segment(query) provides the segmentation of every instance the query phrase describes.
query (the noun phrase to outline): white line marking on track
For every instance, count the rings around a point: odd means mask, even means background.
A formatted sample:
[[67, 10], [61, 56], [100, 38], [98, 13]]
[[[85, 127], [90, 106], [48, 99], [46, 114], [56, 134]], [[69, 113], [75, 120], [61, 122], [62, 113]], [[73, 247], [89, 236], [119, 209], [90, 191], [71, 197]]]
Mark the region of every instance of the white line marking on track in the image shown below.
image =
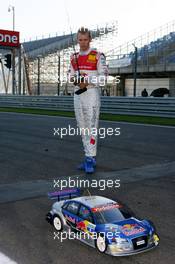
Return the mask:
[[0, 263], [3, 264], [16, 264], [18, 263], [12, 260], [8, 257], [2, 253], [0, 251]]

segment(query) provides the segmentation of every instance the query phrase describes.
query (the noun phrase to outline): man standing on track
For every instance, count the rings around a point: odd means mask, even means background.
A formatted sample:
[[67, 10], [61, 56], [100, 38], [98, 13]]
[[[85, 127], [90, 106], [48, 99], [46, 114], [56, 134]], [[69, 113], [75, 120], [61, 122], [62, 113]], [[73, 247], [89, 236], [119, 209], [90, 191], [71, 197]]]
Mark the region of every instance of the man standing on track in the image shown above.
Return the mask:
[[[85, 159], [77, 168], [83, 170], [87, 173], [93, 173], [95, 169], [96, 165], [97, 143], [98, 129], [100, 109], [100, 95], [99, 80], [103, 80], [103, 85], [104, 85], [108, 72], [106, 61], [104, 54], [99, 52], [94, 49], [90, 48], [91, 36], [90, 31], [86, 28], [83, 27], [78, 30], [77, 35], [77, 40], [80, 47], [80, 51], [78, 53], [74, 53], [71, 57], [70, 70], [70, 74], [71, 80], [77, 78], [75, 82], [74, 105], [75, 114], [78, 126], [81, 132], [85, 155]], [[81, 88], [83, 92], [79, 94], [76, 94], [77, 90], [81, 91], [80, 90]]]

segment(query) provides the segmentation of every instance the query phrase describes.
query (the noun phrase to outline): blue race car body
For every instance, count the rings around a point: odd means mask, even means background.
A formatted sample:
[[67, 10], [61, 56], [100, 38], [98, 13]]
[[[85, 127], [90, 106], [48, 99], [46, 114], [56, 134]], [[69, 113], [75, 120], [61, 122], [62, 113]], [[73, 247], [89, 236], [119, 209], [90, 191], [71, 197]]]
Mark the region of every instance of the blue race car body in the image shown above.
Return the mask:
[[55, 228], [58, 231], [66, 230], [67, 232], [71, 231], [77, 234], [77, 239], [93, 247], [96, 247], [100, 252], [104, 252], [116, 256], [123, 256], [137, 254], [151, 249], [155, 247], [159, 244], [159, 238], [152, 223], [146, 220], [140, 220], [132, 216], [131, 214], [124, 206], [117, 202], [107, 198], [99, 196], [84, 196], [71, 198], [75, 195], [79, 195], [78, 189], [72, 190], [61, 191], [48, 194], [52, 198], [59, 198], [69, 196], [68, 199], [58, 201], [54, 203], [51, 210], [47, 215], [47, 219]]

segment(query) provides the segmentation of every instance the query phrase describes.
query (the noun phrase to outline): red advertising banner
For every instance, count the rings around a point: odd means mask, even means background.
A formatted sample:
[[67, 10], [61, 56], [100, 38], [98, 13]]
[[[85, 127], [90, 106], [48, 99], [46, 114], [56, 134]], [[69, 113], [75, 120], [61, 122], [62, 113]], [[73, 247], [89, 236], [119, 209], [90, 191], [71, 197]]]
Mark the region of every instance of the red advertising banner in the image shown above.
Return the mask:
[[19, 38], [19, 32], [14, 31], [4, 30], [0, 29], [0, 48], [1, 46], [10, 47], [18, 47], [20, 43]]

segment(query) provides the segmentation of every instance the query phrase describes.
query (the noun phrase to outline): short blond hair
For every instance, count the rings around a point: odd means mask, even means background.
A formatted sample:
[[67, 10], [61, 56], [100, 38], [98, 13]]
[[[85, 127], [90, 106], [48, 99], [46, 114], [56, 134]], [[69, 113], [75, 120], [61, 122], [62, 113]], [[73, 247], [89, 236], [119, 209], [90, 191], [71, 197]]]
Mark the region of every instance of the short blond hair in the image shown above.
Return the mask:
[[89, 29], [84, 27], [82, 27], [78, 29], [77, 34], [77, 36], [78, 38], [78, 34], [88, 34], [88, 35], [91, 40], [91, 33]]

